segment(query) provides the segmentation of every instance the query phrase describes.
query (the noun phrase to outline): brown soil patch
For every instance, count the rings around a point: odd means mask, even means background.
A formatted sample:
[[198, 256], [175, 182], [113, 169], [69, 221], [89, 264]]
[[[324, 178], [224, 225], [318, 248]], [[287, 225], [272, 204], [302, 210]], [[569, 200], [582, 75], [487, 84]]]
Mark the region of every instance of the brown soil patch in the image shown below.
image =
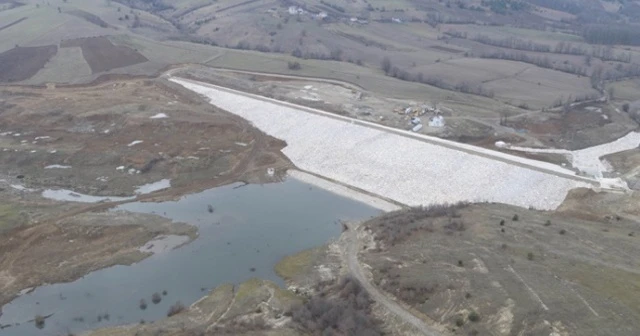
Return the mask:
[[614, 167], [615, 171], [625, 174], [633, 173], [636, 172], [640, 173], [640, 151], [639, 147], [634, 149], [630, 150], [612, 154], [602, 157], [606, 160]]
[[609, 115], [609, 119], [605, 119], [601, 113], [586, 110], [579, 107], [564, 113], [557, 112], [546, 116], [546, 118], [542, 118], [538, 116], [531, 118], [525, 118], [508, 122], [508, 126], [528, 132], [543, 142], [546, 146], [573, 150], [595, 145], [613, 140], [611, 132], [602, 131], [604, 126], [613, 123], [622, 127], [629, 127], [623, 125], [624, 120], [617, 120]]
[[70, 40], [66, 40], [61, 43], [61, 47], [81, 47], [84, 57], [94, 74], [136, 64], [147, 62], [147, 58], [135, 50], [125, 46], [115, 46], [107, 37], [95, 37], [91, 38], [83, 38]]
[[[244, 120], [205, 103], [199, 96], [172, 83], [161, 80], [136, 79], [124, 81], [105, 82], [95, 86], [53, 89], [8, 87], [0, 93], [9, 105], [3, 107], [2, 128], [22, 135], [0, 137], [0, 147], [8, 150], [0, 152], [0, 169], [14, 176], [20, 174], [25, 175], [24, 183], [33, 187], [58, 187], [94, 195], [132, 195], [135, 186], [171, 177], [173, 187], [168, 193], [183, 193], [246, 179], [255, 172], [271, 168], [288, 168], [290, 164], [280, 151], [286, 144], [269, 137], [251, 126]], [[44, 169], [47, 165], [70, 165], [71, 169]], [[150, 119], [159, 112], [168, 115], [166, 119]], [[236, 142], [243, 142], [248, 146], [240, 146]]]
[[7, 51], [0, 53], [0, 82], [14, 82], [26, 80], [35, 75], [57, 52], [57, 46], [53, 45], [48, 46], [30, 47], [17, 47]]

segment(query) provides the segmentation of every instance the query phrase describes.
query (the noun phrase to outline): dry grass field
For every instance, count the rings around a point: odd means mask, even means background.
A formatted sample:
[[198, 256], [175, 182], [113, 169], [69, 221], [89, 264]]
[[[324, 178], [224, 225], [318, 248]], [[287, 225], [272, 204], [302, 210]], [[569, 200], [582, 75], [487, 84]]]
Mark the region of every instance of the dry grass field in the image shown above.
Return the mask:
[[640, 298], [636, 295], [640, 278], [637, 264], [630, 256], [638, 253], [633, 232], [636, 228], [634, 222], [625, 218], [606, 220], [584, 220], [560, 214], [546, 213], [500, 205], [474, 205], [440, 213], [418, 210], [390, 214], [365, 223], [365, 230], [372, 238], [360, 258], [372, 268], [373, 281], [384, 290], [430, 317], [435, 323], [459, 334], [527, 335], [548, 335], [550, 331], [559, 335], [635, 335], [639, 327]]

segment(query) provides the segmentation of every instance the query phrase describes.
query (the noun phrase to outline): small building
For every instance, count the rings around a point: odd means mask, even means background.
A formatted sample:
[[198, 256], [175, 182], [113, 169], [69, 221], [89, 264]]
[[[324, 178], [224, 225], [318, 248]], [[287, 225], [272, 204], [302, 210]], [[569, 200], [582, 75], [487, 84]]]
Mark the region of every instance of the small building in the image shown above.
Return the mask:
[[323, 11], [316, 14], [316, 18], [320, 19], [321, 20], [322, 20], [328, 17], [328, 14], [325, 12]]
[[444, 117], [440, 115], [433, 116], [435, 117], [430, 118], [429, 125], [431, 127], [443, 127], [445, 126], [445, 122]]
[[419, 125], [415, 125], [412, 129], [413, 132], [417, 132], [421, 130], [423, 127], [423, 125], [421, 124], [417, 124]]
[[393, 23], [403, 23], [403, 21], [399, 18], [392, 17], [394, 18], [391, 19]]
[[304, 9], [301, 8], [297, 6], [290, 6], [288, 9], [288, 13], [291, 15], [301, 15], [305, 13]]

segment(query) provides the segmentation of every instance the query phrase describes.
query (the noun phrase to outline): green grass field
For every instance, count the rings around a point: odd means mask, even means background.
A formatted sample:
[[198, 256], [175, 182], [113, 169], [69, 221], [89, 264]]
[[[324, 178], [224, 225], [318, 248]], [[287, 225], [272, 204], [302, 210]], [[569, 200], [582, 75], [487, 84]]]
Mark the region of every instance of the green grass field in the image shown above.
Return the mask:
[[558, 42], [562, 41], [569, 42], [581, 42], [583, 41], [582, 37], [575, 35], [559, 32], [535, 30], [505, 26], [474, 25], [468, 24], [458, 25], [454, 24], [449, 24], [447, 25], [443, 25], [443, 31], [450, 30], [454, 30], [468, 33], [470, 37], [477, 35], [488, 35], [492, 37], [517, 37], [523, 39], [531, 39], [539, 42], [548, 41], [554, 41]]
[[20, 212], [19, 207], [14, 204], [0, 204], [0, 233], [4, 232], [11, 229], [21, 225], [25, 223], [26, 221], [24, 217]]
[[640, 99], [640, 80], [636, 79], [629, 80], [611, 83], [607, 84], [607, 89], [613, 88], [614, 92], [614, 98], [622, 100], [635, 101]]

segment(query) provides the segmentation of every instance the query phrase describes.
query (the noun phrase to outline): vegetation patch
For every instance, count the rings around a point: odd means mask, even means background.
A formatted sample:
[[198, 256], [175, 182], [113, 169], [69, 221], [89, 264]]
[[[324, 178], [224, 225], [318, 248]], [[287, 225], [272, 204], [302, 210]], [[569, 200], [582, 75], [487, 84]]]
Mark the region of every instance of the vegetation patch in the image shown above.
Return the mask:
[[[388, 246], [392, 246], [404, 241], [419, 231], [433, 232], [435, 225], [443, 225], [446, 230], [451, 232], [458, 231], [464, 231], [465, 225], [459, 217], [458, 211], [468, 205], [465, 202], [452, 205], [435, 205], [424, 207], [418, 207], [407, 210], [401, 210], [389, 213], [365, 223], [368, 227], [376, 231], [375, 240]], [[436, 222], [435, 219], [445, 219]]]
[[371, 336], [382, 335], [380, 328], [380, 322], [371, 317], [371, 306], [373, 302], [366, 291], [357, 280], [349, 277], [343, 279], [337, 284], [322, 288], [317, 295], [298, 306], [292, 308], [292, 319], [311, 335], [366, 335]]
[[433, 49], [450, 53], [458, 54], [463, 52], [462, 50], [446, 47], [435, 45], [437, 46], [431, 46], [431, 49]]
[[298, 275], [302, 274], [306, 272], [313, 261], [314, 257], [318, 255], [319, 249], [317, 248], [315, 249], [309, 249], [298, 253], [293, 255], [287, 256], [280, 261], [275, 267], [275, 271], [277, 275], [287, 280], [293, 278]]
[[66, 13], [82, 18], [91, 23], [101, 27], [103, 28], [107, 28], [109, 27], [108, 23], [103, 20], [98, 16], [94, 14], [80, 10], [73, 10]]
[[0, 233], [4, 232], [16, 227], [20, 226], [26, 222], [26, 218], [20, 212], [16, 206], [9, 204], [0, 204]]

